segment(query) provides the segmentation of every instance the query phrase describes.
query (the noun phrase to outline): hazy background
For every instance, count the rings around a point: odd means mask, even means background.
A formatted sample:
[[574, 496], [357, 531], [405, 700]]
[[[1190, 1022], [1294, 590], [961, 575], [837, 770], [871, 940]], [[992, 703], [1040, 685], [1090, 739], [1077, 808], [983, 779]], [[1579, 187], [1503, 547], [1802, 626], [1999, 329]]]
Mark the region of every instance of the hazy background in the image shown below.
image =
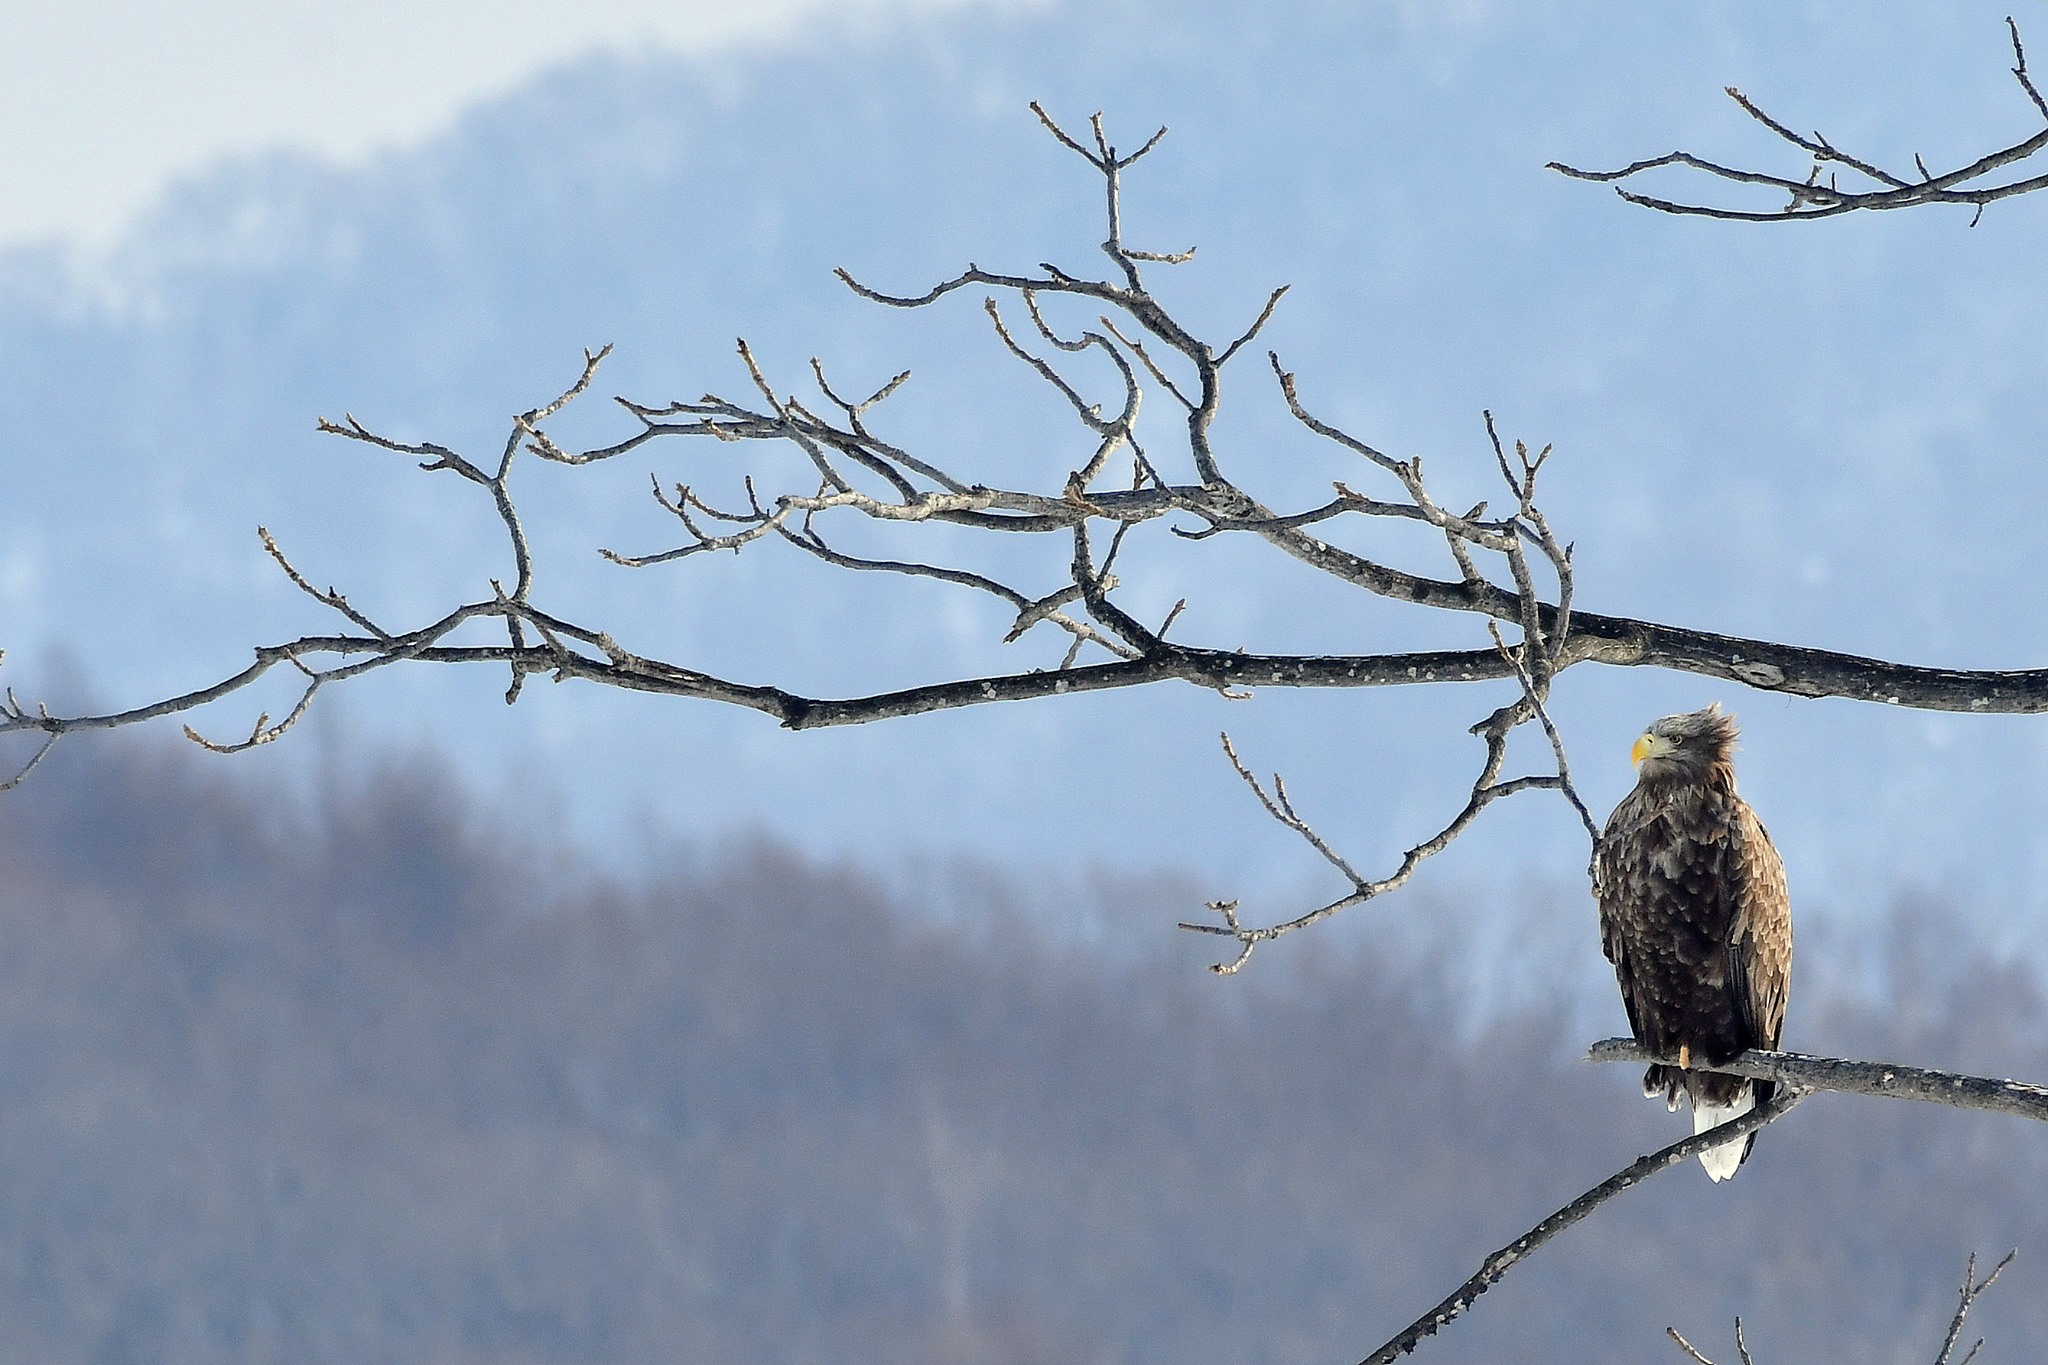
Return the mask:
[[[0, 212], [0, 682], [59, 706], [132, 704], [236, 671], [250, 646], [329, 626], [260, 553], [252, 528], [267, 524], [312, 578], [398, 625], [423, 621], [506, 571], [492, 516], [460, 483], [313, 433], [313, 417], [351, 412], [392, 435], [486, 450], [606, 341], [618, 351], [564, 435], [617, 436], [604, 394], [655, 402], [744, 388], [732, 341], [744, 334], [785, 386], [817, 355], [851, 389], [915, 368], [882, 429], [972, 478], [1052, 485], [1074, 464], [1079, 432], [988, 335], [975, 298], [915, 316], [860, 305], [829, 276], [841, 264], [882, 287], [920, 287], [960, 268], [1099, 260], [1097, 188], [1024, 111], [1034, 97], [1072, 125], [1101, 108], [1121, 144], [1174, 129], [1126, 187], [1131, 241], [1201, 254], [1160, 286], [1210, 336], [1235, 335], [1275, 283], [1294, 285], [1268, 333], [1318, 410], [1397, 454], [1425, 454], [1446, 500], [1492, 495], [1479, 411], [1558, 453], [1546, 474], [1551, 521], [1576, 543], [1586, 607], [1929, 663], [2021, 667], [2042, 658], [2032, 591], [2044, 408], [2044, 200], [1962, 211], [1756, 228], [1654, 217], [1541, 169], [1551, 158], [1608, 165], [1677, 147], [1804, 172], [1718, 93], [1726, 84], [1868, 156], [1948, 166], [2025, 135], [2036, 116], [2009, 76], [2003, 7], [1701, 4], [791, 4], [315, 8], [218, 4], [170, 21], [142, 4], [83, 4], [21, 16], [0, 65], [8, 203]], [[807, 886], [861, 878], [881, 915], [939, 924], [1006, 960], [973, 926], [1002, 901], [1046, 953], [1114, 942], [1209, 1011], [1338, 955], [1333, 1002], [1390, 973], [1456, 1017], [1461, 1046], [1516, 1019], [1578, 1039], [1620, 1027], [1582, 888], [1583, 838], [1560, 803], [1497, 811], [1396, 900], [1273, 962], [1266, 986], [1215, 986], [1177, 958], [1170, 923], [1213, 895], [1287, 913], [1327, 889], [1306, 851], [1261, 816], [1214, 748], [1222, 726], [1358, 861], [1380, 867], [1455, 808], [1496, 690], [1220, 697], [1180, 687], [983, 709], [833, 733], [785, 734], [756, 714], [536, 684], [508, 710], [501, 675], [415, 669], [332, 693], [288, 743], [193, 768], [227, 811], [276, 806], [321, 842], [387, 806], [337, 795], [401, 754], [508, 842], [679, 913], [655, 888], [678, 856], [707, 860], [749, 906], [784, 894], [730, 849], [764, 837]], [[1744, 719], [1743, 782], [1788, 857], [1803, 936], [1793, 1045], [1911, 1045], [1923, 1063], [1964, 1063], [1941, 990], [1922, 1033], [1887, 1031], [1885, 1000], [1931, 954], [1945, 973], [1999, 970], [1979, 1025], [2038, 1039], [2019, 991], [2041, 965], [2048, 731], [2032, 720], [1928, 715], [1768, 696], [1686, 677], [1573, 671], [1555, 699], [1588, 798], [1603, 811], [1627, 786], [1626, 745], [1646, 718], [1721, 698]], [[826, 696], [1054, 660], [1053, 642], [997, 645], [1007, 620], [939, 586], [835, 575], [775, 546], [633, 573], [596, 557], [671, 541], [644, 491], [650, 470], [732, 500], [741, 471], [730, 448], [671, 446], [596, 471], [524, 470], [546, 607], [600, 617], [635, 651]], [[1180, 638], [1226, 647], [1355, 650], [1483, 643], [1480, 627], [1353, 601], [1271, 556], [1138, 534], [1121, 574], [1155, 617], [1186, 592]], [[1363, 471], [1293, 430], [1250, 356], [1219, 428], [1226, 468], [1275, 502], [1304, 502]], [[144, 784], [122, 804], [75, 805], [60, 888], [94, 887], [93, 854], [181, 787]], [[1713, 1205], [1717, 1255], [1781, 1201], [1748, 1173]], [[1929, 1265], [2027, 1232], [1939, 1219]], [[284, 687], [201, 718], [218, 735], [290, 702]], [[405, 902], [399, 866], [367, 859], [356, 900]], [[150, 906], [152, 864], [94, 903], [116, 918]], [[1825, 1228], [1907, 1255], [1860, 1218], [1904, 1216], [1885, 1197]], [[229, 841], [189, 894], [205, 902], [255, 854]], [[7, 821], [51, 821], [57, 780], [7, 797]], [[1446, 1255], [1463, 1265], [1517, 1229], [1502, 1212]], [[502, 1025], [472, 1000], [439, 1017], [464, 1037]], [[72, 1028], [55, 966], [26, 1001]], [[10, 915], [57, 903], [12, 873]], [[108, 990], [154, 989], [154, 967], [120, 964]], [[1445, 1086], [1498, 1086], [1482, 1052]], [[1571, 1079], [1617, 1107], [1626, 1078]], [[1281, 1359], [1322, 1351], [1246, 1330]], [[280, 936], [325, 923], [315, 896]], [[1360, 1345], [1363, 1317], [1316, 1341]], [[1937, 1292], [1917, 1260], [1898, 1279]], [[1923, 912], [1940, 932], [1893, 934]]]
[[[966, 867], [975, 914], [896, 894], [856, 866], [812, 863], [764, 841], [666, 846], [635, 879], [553, 852], [418, 761], [357, 771], [307, 810], [188, 752], [112, 742], [58, 757], [0, 828], [0, 1352], [38, 1362], [876, 1362], [880, 1365], [1177, 1361], [1248, 1365], [1354, 1361], [1464, 1279], [1485, 1254], [1684, 1125], [1638, 1092], [1639, 1071], [1575, 1061], [1585, 1035], [1557, 994], [1510, 1008], [1468, 1039], [1446, 1030], [1460, 987], [1435, 961], [1462, 941], [1279, 953], [1226, 989], [1199, 970], [1193, 944], [1127, 926], [1173, 912], [1185, 885], [1101, 880], [1074, 897], [1127, 927], [1084, 950], [1052, 938], [1033, 886]], [[2048, 1340], [2048, 1216], [2040, 1126], [2011, 1118], [1823, 1095], [1765, 1134], [1738, 1179], [1716, 1186], [1692, 1162], [1628, 1194], [1521, 1266], [1418, 1358], [1451, 1362], [1675, 1360], [1668, 1324], [1720, 1358], [1739, 1312], [1757, 1360], [1932, 1361], [1968, 1249], [2021, 1256], [1972, 1319], [1990, 1361], [2038, 1360]], [[2048, 1006], [2033, 979], [1985, 957], [1957, 903], [1914, 900], [1875, 916], [1878, 1002], [1804, 992], [1792, 1026], [1809, 1047], [2032, 1076], [2048, 1073]], [[1423, 892], [1405, 910], [1448, 920], [1460, 909]]]

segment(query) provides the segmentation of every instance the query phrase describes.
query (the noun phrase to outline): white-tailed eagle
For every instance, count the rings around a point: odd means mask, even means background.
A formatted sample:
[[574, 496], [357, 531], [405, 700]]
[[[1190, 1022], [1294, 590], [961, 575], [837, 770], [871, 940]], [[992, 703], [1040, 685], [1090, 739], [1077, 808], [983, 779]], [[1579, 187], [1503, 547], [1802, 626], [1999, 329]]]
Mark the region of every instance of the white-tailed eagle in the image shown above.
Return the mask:
[[[1658, 1054], [1722, 1064], [1749, 1048], [1776, 1049], [1781, 1035], [1793, 952], [1789, 900], [1782, 861], [1753, 810], [1738, 795], [1731, 761], [1738, 727], [1717, 705], [1655, 721], [1633, 746], [1639, 782], [1610, 816], [1599, 848], [1596, 881], [1604, 952], [1614, 967], [1635, 1039]], [[1644, 1073], [1644, 1092], [1676, 1109], [1682, 1094], [1691, 1102], [1697, 1134], [1769, 1100], [1775, 1084], [1654, 1064]], [[1716, 1182], [1732, 1176], [1755, 1142], [1753, 1134], [1700, 1153], [1700, 1161]]]

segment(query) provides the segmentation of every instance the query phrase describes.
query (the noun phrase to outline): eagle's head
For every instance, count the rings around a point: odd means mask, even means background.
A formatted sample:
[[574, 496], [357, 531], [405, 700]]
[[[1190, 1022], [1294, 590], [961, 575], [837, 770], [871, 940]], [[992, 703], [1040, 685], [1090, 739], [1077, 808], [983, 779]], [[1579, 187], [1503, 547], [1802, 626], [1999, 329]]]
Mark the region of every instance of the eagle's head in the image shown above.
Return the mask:
[[1634, 744], [1630, 755], [1644, 781], [1700, 782], [1711, 770], [1729, 768], [1738, 732], [1734, 717], [1721, 711], [1718, 703], [1711, 703], [1703, 710], [1664, 717], [1652, 723]]

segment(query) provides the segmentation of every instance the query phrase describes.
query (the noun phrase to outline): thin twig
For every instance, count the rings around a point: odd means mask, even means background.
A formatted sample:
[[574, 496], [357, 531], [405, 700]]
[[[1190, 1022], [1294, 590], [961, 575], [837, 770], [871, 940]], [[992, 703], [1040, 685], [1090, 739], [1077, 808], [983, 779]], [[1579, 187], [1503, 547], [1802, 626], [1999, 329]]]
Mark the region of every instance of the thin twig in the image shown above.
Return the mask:
[[1698, 1365], [1714, 1365], [1714, 1362], [1695, 1347], [1673, 1327], [1666, 1327], [1667, 1335]]
[[[1813, 171], [1803, 180], [1735, 168], [1682, 151], [1640, 160], [1614, 170], [1596, 172], [1553, 161], [1548, 168], [1573, 178], [1612, 184], [1626, 201], [1661, 212], [1737, 221], [1806, 221], [1862, 210], [1890, 210], [1930, 204], [1970, 205], [1977, 209], [1972, 226], [1988, 204], [2048, 186], [2048, 174], [1983, 186], [1977, 183], [1997, 170], [2029, 159], [2048, 145], [2048, 128], [1945, 173], [1933, 174], [1916, 154], [1917, 180], [1889, 172], [1869, 160], [1849, 154], [1819, 135], [1800, 135], [1731, 86], [1726, 93], [1753, 119], [1813, 159]], [[1788, 194], [1788, 202], [1779, 210], [1752, 210], [1655, 197], [1628, 190], [1621, 182], [1664, 167], [1686, 168], [1729, 183], [1773, 189]], [[2036, 111], [2048, 120], [2048, 105], [2030, 77], [2017, 23], [2006, 18], [2014, 59], [2012, 73]], [[1819, 171], [1827, 164], [1839, 165], [1870, 181], [1876, 188], [1865, 190], [1842, 189], [1831, 177], [1823, 183]]]
[[[2006, 1254], [1982, 1280], [1975, 1280], [1976, 1256], [1973, 1251], [1968, 1257], [1959, 1295], [1959, 1304], [1951, 1322], [1934, 1365], [1947, 1365], [1968, 1313], [1978, 1297], [1991, 1286], [2017, 1255], [2017, 1248]], [[1971, 1347], [1961, 1365], [1967, 1365], [1984, 1343], [1981, 1338]]]
[[62, 731], [52, 730], [46, 733], [42, 742], [31, 757], [12, 777], [0, 782], [0, 792], [10, 791], [21, 784], [44, 760], [61, 737]]
[[1522, 651], [1509, 648], [1496, 623], [1489, 620], [1486, 624], [1497, 650], [1513, 668], [1524, 693], [1551, 745], [1556, 764], [1558, 789], [1579, 816], [1592, 844], [1596, 865], [1601, 832], [1587, 805], [1576, 789], [1570, 776], [1568, 761], [1561, 734], [1550, 716], [1537, 684], [1522, 660]]
[[[1181, 921], [1179, 927], [1187, 931], [1234, 938], [1241, 947], [1235, 960], [1211, 965], [1210, 971], [1226, 976], [1240, 970], [1257, 944], [1297, 932], [1406, 884], [1425, 861], [1449, 846], [1491, 802], [1528, 790], [1557, 790], [1560, 780], [1548, 775], [1500, 780], [1510, 732], [1534, 714], [1526, 698], [1519, 697], [1470, 729], [1485, 742], [1487, 755], [1463, 807], [1435, 834], [1408, 849], [1392, 872], [1375, 880], [1366, 879], [1296, 812], [1277, 779], [1272, 797], [1238, 759], [1226, 734], [1223, 741], [1227, 757], [1270, 815], [1301, 837], [1352, 884], [1350, 892], [1282, 923], [1246, 928], [1238, 921], [1234, 900], [1223, 925]], [[1221, 916], [1225, 902], [1210, 902], [1207, 908]]]

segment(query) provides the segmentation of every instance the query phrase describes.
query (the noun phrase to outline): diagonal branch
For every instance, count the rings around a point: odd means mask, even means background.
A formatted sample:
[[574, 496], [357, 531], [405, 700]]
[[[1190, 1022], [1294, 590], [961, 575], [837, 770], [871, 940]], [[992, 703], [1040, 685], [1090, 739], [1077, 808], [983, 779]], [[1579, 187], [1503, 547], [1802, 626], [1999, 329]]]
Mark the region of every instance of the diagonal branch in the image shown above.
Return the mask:
[[[28, 760], [12, 776], [0, 781], [0, 792], [10, 791], [21, 784], [45, 759], [61, 736], [61, 731], [51, 730], [46, 733], [42, 742]], [[10, 693], [9, 704], [13, 703]]]
[[[1667, 1327], [1666, 1333], [1696, 1365], [1716, 1365], [1713, 1361], [1705, 1355], [1673, 1327]], [[1735, 1343], [1741, 1365], [1755, 1365], [1748, 1350], [1741, 1318], [1737, 1317], [1734, 1324]]]
[[1406, 1354], [1464, 1312], [1512, 1268], [1568, 1228], [1586, 1218], [1611, 1199], [1660, 1172], [1681, 1163], [1700, 1152], [1756, 1131], [1781, 1117], [1804, 1098], [1804, 1092], [1789, 1086], [1766, 1102], [1723, 1124], [1644, 1156], [1549, 1215], [1530, 1230], [1486, 1258], [1477, 1271], [1464, 1284], [1365, 1358], [1361, 1365], [1386, 1365]]

